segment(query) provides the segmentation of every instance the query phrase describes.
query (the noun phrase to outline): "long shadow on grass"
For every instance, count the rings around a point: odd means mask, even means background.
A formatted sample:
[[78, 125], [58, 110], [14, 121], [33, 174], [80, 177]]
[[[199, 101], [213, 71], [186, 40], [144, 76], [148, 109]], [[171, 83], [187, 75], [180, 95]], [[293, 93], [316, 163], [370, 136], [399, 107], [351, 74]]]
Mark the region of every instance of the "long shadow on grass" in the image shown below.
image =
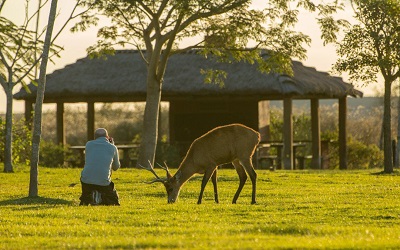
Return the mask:
[[387, 173], [383, 171], [372, 173], [370, 174], [373, 175], [379, 175], [377, 176], [382, 175], [393, 175], [400, 176], [400, 171], [396, 170], [395, 170], [391, 173]]
[[26, 197], [22, 198], [9, 200], [0, 201], [0, 206], [13, 205], [36, 205], [40, 204], [57, 205], [55, 204], [69, 205], [73, 203], [74, 202], [62, 199], [58, 199], [43, 197]]

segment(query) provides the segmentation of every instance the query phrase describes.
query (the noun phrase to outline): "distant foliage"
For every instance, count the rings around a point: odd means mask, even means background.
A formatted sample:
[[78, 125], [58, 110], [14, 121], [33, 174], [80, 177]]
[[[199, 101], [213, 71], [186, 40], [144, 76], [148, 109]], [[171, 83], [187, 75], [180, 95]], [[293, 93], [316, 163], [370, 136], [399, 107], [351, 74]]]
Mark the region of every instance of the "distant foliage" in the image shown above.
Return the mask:
[[[141, 133], [143, 110], [144, 106], [140, 104], [128, 105], [115, 105], [108, 103], [96, 105], [95, 122], [95, 128], [101, 127], [106, 128], [111, 136], [117, 144], [124, 144], [131, 143], [135, 136]], [[87, 110], [85, 106], [71, 107], [65, 107], [64, 121], [65, 123], [67, 144], [72, 145], [85, 145], [87, 141]], [[44, 140], [56, 142], [56, 118], [54, 110], [48, 110], [43, 115], [43, 135], [42, 137]]]
[[[293, 132], [294, 140], [299, 141], [304, 141], [311, 140], [311, 129], [310, 131], [311, 123], [311, 116], [303, 112], [293, 116]], [[270, 121], [271, 125], [270, 130], [271, 136], [270, 141], [282, 141], [283, 121], [283, 115], [281, 109], [272, 108], [270, 114]]]
[[68, 149], [62, 145], [58, 145], [50, 141], [46, 141], [42, 140], [40, 144], [39, 159], [39, 165], [47, 167], [63, 167], [64, 165], [64, 160], [68, 155]]
[[[349, 110], [347, 129], [349, 138], [348, 145], [348, 169], [360, 169], [381, 167], [383, 159], [382, 151], [378, 148], [381, 128], [382, 112], [379, 108], [367, 109], [360, 107]], [[104, 127], [108, 129], [109, 133], [115, 140], [117, 144], [123, 144], [140, 143], [143, 109], [144, 105], [119, 105], [103, 104], [96, 108], [96, 122], [95, 127]], [[54, 111], [48, 111], [44, 114], [43, 123], [43, 130], [40, 153], [40, 165], [50, 167], [77, 166], [78, 156], [62, 146], [56, 144], [56, 124]], [[335, 104], [331, 106], [324, 105], [320, 107], [321, 117], [321, 141], [328, 141], [329, 153], [326, 157], [329, 161], [329, 169], [337, 169], [339, 164], [338, 147], [338, 108]], [[87, 141], [86, 136], [86, 107], [66, 108], [65, 115], [65, 122], [67, 141], [67, 145], [85, 145]], [[163, 106], [161, 121], [160, 141], [157, 146], [156, 161], [162, 164], [165, 160], [170, 167], [177, 167], [182, 159], [179, 145], [170, 145], [168, 139], [168, 114]], [[31, 132], [24, 124], [23, 119], [16, 119], [14, 130], [13, 162], [29, 164], [31, 145]], [[297, 152], [298, 155], [311, 155], [311, 114], [303, 109], [295, 109], [293, 118], [294, 140], [306, 142], [306, 146]], [[270, 131], [271, 135], [270, 141], [282, 141], [283, 117], [282, 109], [273, 107], [270, 112], [271, 122]], [[0, 162], [4, 162], [4, 131], [5, 121], [0, 116]], [[131, 150], [130, 155], [131, 159], [137, 159], [138, 151]], [[306, 160], [306, 164], [311, 163]]]
[[[349, 136], [348, 145], [348, 169], [363, 169], [374, 168], [383, 166], [383, 152], [378, 147], [381, 125], [382, 116], [380, 110], [376, 109], [372, 110], [365, 110], [360, 107], [355, 110], [351, 110], [348, 118], [347, 131]], [[330, 169], [337, 169], [339, 165], [338, 122], [337, 105], [331, 106], [321, 106], [321, 140], [328, 142], [329, 154], [324, 157], [328, 160]], [[294, 141], [300, 141], [311, 142], [311, 117], [309, 113], [302, 111], [300, 112], [294, 112], [293, 121], [293, 127]], [[281, 109], [271, 109], [271, 141], [277, 141], [282, 140], [282, 136], [283, 122]], [[311, 143], [308, 144], [300, 154], [311, 155]]]
[[[21, 119], [15, 119], [13, 122], [13, 131], [12, 152], [12, 160], [13, 164], [22, 163], [26, 164], [30, 164], [31, 144], [31, 132], [25, 124], [25, 120]], [[5, 138], [5, 120], [0, 116], [0, 162], [4, 162]]]
[[383, 151], [379, 149], [376, 145], [367, 145], [357, 140], [350, 138], [348, 142], [348, 169], [365, 169], [372, 168], [383, 167]]
[[[380, 145], [381, 131], [382, 126], [383, 110], [378, 108], [368, 109], [370, 110], [360, 107], [350, 113], [348, 120], [348, 134], [356, 140], [363, 142], [364, 144], [371, 145], [371, 144]], [[395, 130], [397, 129], [393, 126], [392, 134], [396, 134]], [[393, 117], [398, 116], [393, 114]]]
[[155, 158], [156, 162], [162, 163], [165, 162], [168, 166], [169, 167], [173, 168], [177, 168], [182, 160], [180, 155], [181, 149], [178, 145], [174, 145], [167, 142], [167, 137], [163, 136], [159, 142], [157, 144], [156, 156]]

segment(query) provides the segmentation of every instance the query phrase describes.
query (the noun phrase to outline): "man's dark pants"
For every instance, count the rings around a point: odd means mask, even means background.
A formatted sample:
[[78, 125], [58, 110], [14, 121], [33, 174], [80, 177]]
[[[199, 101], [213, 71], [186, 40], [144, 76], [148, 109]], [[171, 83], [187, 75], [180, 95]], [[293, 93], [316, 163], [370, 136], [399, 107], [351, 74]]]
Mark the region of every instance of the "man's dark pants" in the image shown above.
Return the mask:
[[[86, 184], [88, 183], [81, 182], [82, 186], [82, 194], [80, 198], [80, 201], [81, 199], [80, 205], [120, 205], [119, 201], [119, 197], [117, 192], [114, 187], [114, 183], [112, 182], [107, 186], [103, 186], [91, 184]], [[96, 204], [93, 198], [93, 192], [96, 192], [95, 191], [99, 192], [101, 195], [101, 200], [102, 200], [100, 204]]]

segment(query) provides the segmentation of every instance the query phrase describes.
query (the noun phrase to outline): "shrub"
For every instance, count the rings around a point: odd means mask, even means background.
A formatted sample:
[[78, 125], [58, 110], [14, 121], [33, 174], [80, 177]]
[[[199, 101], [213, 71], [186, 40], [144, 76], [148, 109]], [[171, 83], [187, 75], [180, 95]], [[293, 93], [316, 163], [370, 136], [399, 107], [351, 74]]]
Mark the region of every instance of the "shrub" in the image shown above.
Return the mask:
[[[382, 167], [383, 161], [383, 151], [380, 150], [377, 145], [373, 144], [367, 144], [354, 138], [355, 137], [350, 137], [347, 142], [347, 163], [348, 169], [364, 169]], [[339, 152], [338, 135], [337, 131], [328, 131], [322, 134], [322, 140], [330, 141], [329, 146], [329, 155], [327, 156], [329, 159], [329, 169], [337, 169], [339, 166]]]
[[59, 145], [55, 144], [54, 142], [42, 140], [40, 144], [39, 163], [41, 166], [52, 167], [61, 167], [65, 166], [63, 162], [73, 162], [77, 156], [72, 154], [69, 150], [67, 146]]
[[[12, 151], [12, 164], [23, 163], [28, 165], [30, 164], [31, 144], [31, 132], [29, 128], [25, 124], [25, 119], [18, 119], [13, 121], [13, 127], [12, 134], [13, 132]], [[4, 162], [5, 140], [5, 120], [0, 116], [0, 162]]]
[[384, 155], [383, 157], [383, 152], [375, 145], [367, 145], [357, 140], [350, 138], [347, 145], [348, 147], [348, 169], [366, 169], [371, 168], [382, 167]]
[[181, 161], [180, 150], [179, 146], [170, 144], [165, 142], [158, 142], [157, 145], [156, 162], [162, 163], [165, 162], [167, 163], [169, 167], [178, 168]]

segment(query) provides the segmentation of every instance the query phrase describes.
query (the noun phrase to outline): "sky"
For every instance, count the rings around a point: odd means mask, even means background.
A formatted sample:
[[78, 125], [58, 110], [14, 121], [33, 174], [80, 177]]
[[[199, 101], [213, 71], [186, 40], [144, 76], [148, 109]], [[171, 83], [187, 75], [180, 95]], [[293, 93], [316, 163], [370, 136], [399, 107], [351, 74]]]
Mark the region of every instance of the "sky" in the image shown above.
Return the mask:
[[[337, 59], [334, 46], [330, 45], [324, 46], [320, 37], [320, 31], [313, 15], [305, 11], [300, 11], [299, 21], [294, 29], [310, 36], [312, 40], [311, 46], [307, 47], [307, 59], [302, 61], [304, 65], [315, 68], [320, 71], [324, 71], [329, 72]], [[65, 48], [61, 53], [61, 58], [54, 59], [54, 63], [48, 63], [47, 75], [55, 70], [64, 68], [67, 65], [72, 64], [81, 58], [86, 57], [86, 49], [91, 45], [95, 44], [97, 39], [96, 34], [98, 27], [94, 27], [84, 32], [72, 33], [66, 28], [57, 39], [55, 43]], [[24, 8], [25, 0], [8, 0], [1, 14], [7, 18], [18, 24], [23, 21], [24, 15]], [[58, 31], [71, 11], [74, 1], [59, 1], [58, 8], [59, 15], [54, 31]], [[368, 86], [356, 86], [359, 90], [363, 91], [366, 96], [375, 94], [377, 89], [379, 89], [381, 84], [377, 84]], [[338, 14], [337, 17], [345, 19], [354, 22], [352, 9], [349, 5], [345, 10]], [[6, 100], [3, 88], [0, 88], [0, 114], [5, 113], [6, 107]], [[25, 111], [23, 101], [14, 101], [14, 106], [13, 111], [17, 113]], [[254, 0], [253, 4], [255, 8], [260, 8], [264, 7], [268, 0]], [[45, 24], [47, 20], [47, 13], [43, 12], [41, 15], [42, 19], [41, 24]], [[14, 93], [20, 91], [20, 86], [14, 86]], [[347, 75], [340, 75], [345, 81], [349, 82]], [[37, 4], [32, 4], [32, 11]], [[72, 21], [69, 26], [70, 26], [76, 21]]]

